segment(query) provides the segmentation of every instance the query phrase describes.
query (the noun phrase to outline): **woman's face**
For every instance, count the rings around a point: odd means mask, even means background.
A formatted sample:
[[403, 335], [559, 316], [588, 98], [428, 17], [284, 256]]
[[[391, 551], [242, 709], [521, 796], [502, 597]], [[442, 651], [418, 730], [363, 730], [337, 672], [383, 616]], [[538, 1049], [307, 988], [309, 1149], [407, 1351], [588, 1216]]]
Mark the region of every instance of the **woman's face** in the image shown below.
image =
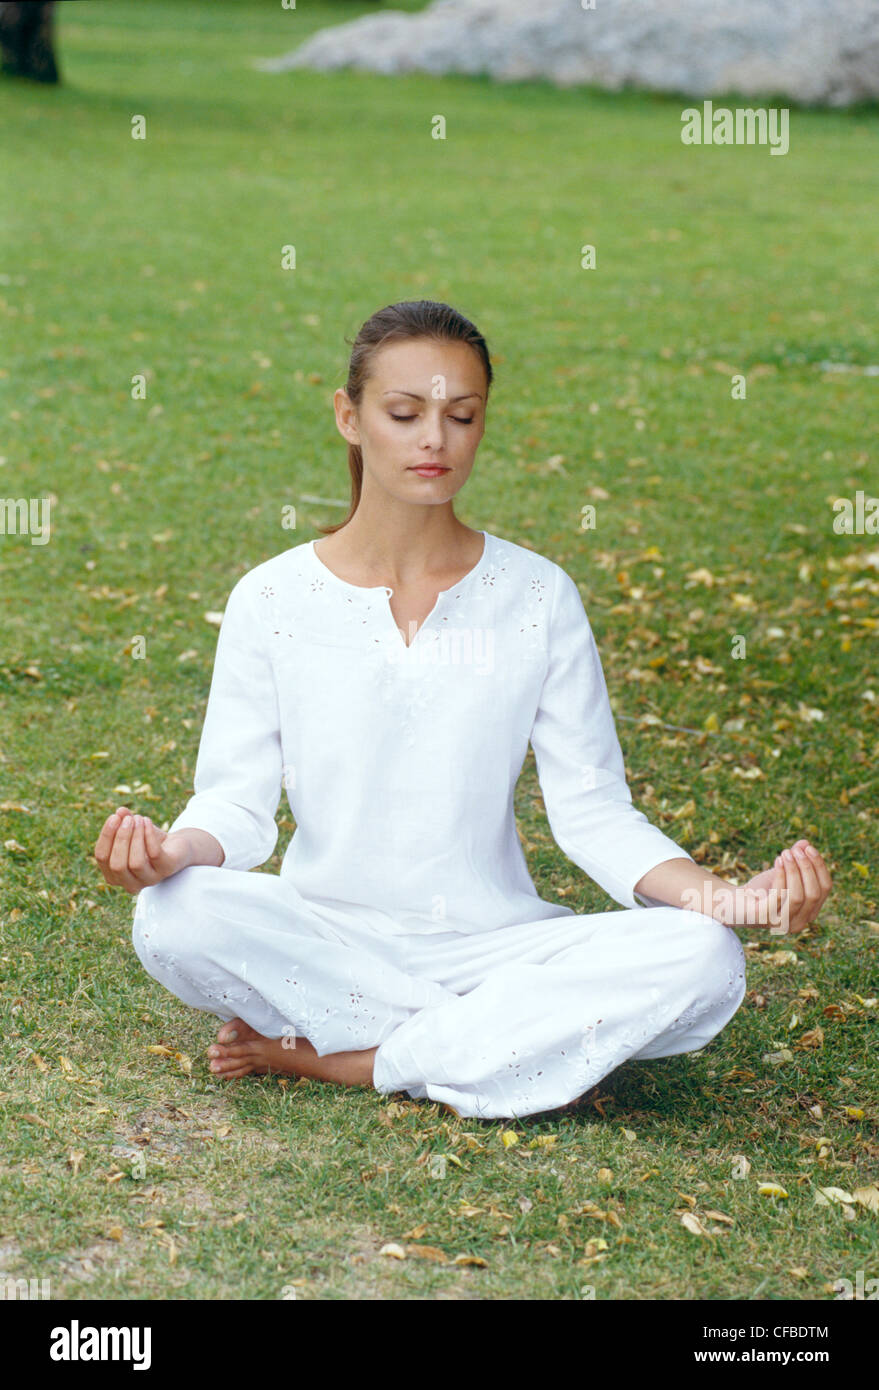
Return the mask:
[[[354, 407], [343, 389], [336, 391], [334, 399], [338, 427], [344, 438], [362, 448], [364, 487], [376, 485], [399, 500], [432, 504], [448, 501], [460, 489], [469, 476], [485, 428], [486, 390], [485, 370], [477, 353], [466, 344], [439, 342], [427, 338], [389, 343], [374, 355], [359, 409]], [[417, 466], [439, 465], [445, 470], [432, 477], [414, 470]]]

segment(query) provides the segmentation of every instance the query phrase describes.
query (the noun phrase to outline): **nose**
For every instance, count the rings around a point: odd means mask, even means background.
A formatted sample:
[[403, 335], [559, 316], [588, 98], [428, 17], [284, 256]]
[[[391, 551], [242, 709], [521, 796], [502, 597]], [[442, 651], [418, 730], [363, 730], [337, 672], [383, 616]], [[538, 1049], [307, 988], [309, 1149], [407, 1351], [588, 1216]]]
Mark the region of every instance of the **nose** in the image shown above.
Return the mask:
[[441, 447], [443, 439], [443, 428], [439, 421], [429, 422], [425, 426], [420, 443], [422, 451], [429, 452]]

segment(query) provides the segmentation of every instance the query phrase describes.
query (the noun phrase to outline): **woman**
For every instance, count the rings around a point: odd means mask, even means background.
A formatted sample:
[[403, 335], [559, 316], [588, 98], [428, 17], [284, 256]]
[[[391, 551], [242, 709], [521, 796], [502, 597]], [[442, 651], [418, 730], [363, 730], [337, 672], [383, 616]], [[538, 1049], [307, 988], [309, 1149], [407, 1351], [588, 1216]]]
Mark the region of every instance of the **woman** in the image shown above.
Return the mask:
[[[348, 444], [353, 500], [345, 522], [254, 567], [231, 590], [221, 629], [191, 798], [167, 833], [123, 807], [105, 823], [94, 852], [106, 879], [138, 895], [132, 940], [145, 969], [185, 1002], [226, 1019], [209, 1051], [217, 1077], [283, 1072], [436, 1100], [463, 1116], [514, 1118], [571, 1102], [629, 1057], [651, 1058], [700, 1049], [731, 1020], [745, 993], [744, 951], [733, 927], [761, 923], [796, 932], [816, 916], [832, 885], [821, 855], [802, 840], [741, 889], [710, 873], [633, 807], [596, 644], [575, 582], [550, 559], [457, 520], [452, 503], [469, 476], [483, 432], [492, 373], [486, 341], [472, 324], [447, 305], [423, 301], [388, 306], [365, 323], [353, 345], [347, 389], [335, 392], [336, 422]], [[587, 915], [538, 897], [518, 839], [512, 797], [530, 740], [553, 837], [565, 853], [626, 909]], [[297, 825], [278, 876], [246, 872], [269, 859], [278, 838], [275, 817], [283, 783]]]

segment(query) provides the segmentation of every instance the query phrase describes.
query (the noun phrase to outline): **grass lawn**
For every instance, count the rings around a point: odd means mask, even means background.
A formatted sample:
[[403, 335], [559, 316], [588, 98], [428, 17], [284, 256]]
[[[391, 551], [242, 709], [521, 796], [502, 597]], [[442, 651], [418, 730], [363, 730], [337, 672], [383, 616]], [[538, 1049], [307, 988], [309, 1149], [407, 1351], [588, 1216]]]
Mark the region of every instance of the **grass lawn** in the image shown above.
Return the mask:
[[[53, 1298], [441, 1299], [834, 1299], [834, 1280], [876, 1276], [879, 1097], [876, 1084], [879, 537], [833, 532], [833, 500], [876, 487], [876, 375], [876, 305], [878, 112], [791, 112], [790, 152], [681, 145], [681, 100], [463, 79], [253, 71], [250, 59], [284, 52], [309, 30], [369, 6], [99, 2], [58, 6], [61, 88], [0, 83], [7, 194], [0, 283], [2, 325], [0, 477], [5, 497], [52, 498], [50, 545], [3, 535], [0, 667], [0, 995], [2, 1015], [0, 1274], [51, 1279]], [[460, 1121], [436, 1104], [275, 1078], [215, 1083], [204, 1056], [220, 1022], [187, 1008], [145, 975], [129, 943], [133, 898], [104, 884], [91, 854], [103, 818], [123, 800], [167, 826], [188, 799], [217, 636], [209, 620], [241, 573], [344, 515], [348, 467], [330, 403], [347, 370], [348, 339], [376, 307], [407, 297], [448, 300], [477, 322], [491, 344], [497, 374], [485, 439], [457, 510], [463, 520], [550, 555], [578, 580], [599, 642], [637, 805], [708, 867], [743, 882], [802, 834], [826, 855], [836, 886], [819, 923], [791, 943], [745, 928], [749, 993], [731, 1025], [701, 1053], [627, 1064], [576, 1109], [510, 1122]], [[520, 826], [539, 893], [589, 913], [614, 905], [552, 842], [530, 753], [516, 794]], [[294, 826], [282, 806], [275, 872]], [[815, 1204], [819, 1186], [864, 1199]], [[597, 247], [597, 268], [581, 269], [582, 245]], [[747, 399], [732, 399], [733, 374], [746, 375]], [[434, 115], [446, 116], [447, 139], [430, 138]], [[281, 247], [293, 244], [297, 269], [281, 269]], [[146, 400], [131, 399], [134, 375], [146, 376]], [[131, 139], [133, 116], [146, 117], [146, 140]]]

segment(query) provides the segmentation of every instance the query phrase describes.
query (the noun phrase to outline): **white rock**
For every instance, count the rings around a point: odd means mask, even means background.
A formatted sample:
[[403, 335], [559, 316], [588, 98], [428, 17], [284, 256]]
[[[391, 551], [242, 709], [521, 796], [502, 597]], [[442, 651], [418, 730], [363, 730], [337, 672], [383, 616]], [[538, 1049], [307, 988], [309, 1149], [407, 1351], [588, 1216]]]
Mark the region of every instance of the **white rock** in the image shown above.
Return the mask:
[[265, 72], [281, 72], [304, 66], [324, 70], [352, 67], [378, 73], [487, 74], [501, 81], [544, 78], [559, 86], [590, 84], [614, 90], [630, 87], [702, 97], [736, 93], [744, 97], [786, 98], [799, 103], [838, 106], [879, 98], [879, 4], [874, 0], [652, 0], [595, 0], [595, 9], [582, 8], [581, 0], [438, 0], [420, 13], [387, 11], [319, 31], [291, 53], [254, 64]]

